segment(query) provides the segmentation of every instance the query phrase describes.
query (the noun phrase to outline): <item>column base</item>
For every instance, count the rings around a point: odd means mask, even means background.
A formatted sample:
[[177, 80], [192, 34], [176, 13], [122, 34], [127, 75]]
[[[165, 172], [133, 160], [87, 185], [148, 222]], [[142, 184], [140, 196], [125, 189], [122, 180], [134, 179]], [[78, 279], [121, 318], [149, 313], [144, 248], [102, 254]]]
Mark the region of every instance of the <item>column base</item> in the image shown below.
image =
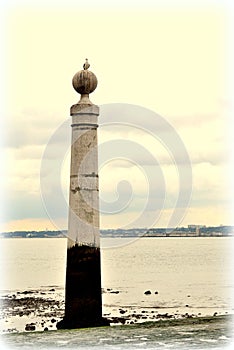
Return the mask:
[[107, 319], [103, 318], [102, 318], [98, 320], [86, 320], [88, 321], [82, 320], [83, 321], [75, 320], [69, 320], [65, 317], [60, 321], [58, 322], [56, 326], [58, 330], [61, 329], [71, 329], [84, 328], [99, 327], [110, 326], [110, 323]]
[[101, 278], [100, 259], [100, 248], [91, 246], [75, 244], [67, 249], [67, 263], [65, 301], [65, 314], [63, 319], [57, 325], [57, 329], [67, 329], [109, 326], [109, 322], [104, 318], [102, 316]]

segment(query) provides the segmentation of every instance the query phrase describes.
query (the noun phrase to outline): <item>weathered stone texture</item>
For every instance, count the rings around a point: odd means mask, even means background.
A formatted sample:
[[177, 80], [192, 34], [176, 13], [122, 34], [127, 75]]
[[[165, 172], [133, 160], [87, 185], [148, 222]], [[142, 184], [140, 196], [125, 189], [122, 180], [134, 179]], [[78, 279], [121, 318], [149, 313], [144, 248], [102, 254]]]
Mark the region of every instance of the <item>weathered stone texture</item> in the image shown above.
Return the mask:
[[90, 245], [98, 247], [100, 246], [99, 232], [99, 216], [98, 175], [97, 131], [97, 114], [99, 110], [98, 106], [86, 107], [81, 108], [81, 105], [73, 105], [72, 126], [71, 166], [70, 172], [69, 217], [69, 227], [68, 234], [71, 241]]

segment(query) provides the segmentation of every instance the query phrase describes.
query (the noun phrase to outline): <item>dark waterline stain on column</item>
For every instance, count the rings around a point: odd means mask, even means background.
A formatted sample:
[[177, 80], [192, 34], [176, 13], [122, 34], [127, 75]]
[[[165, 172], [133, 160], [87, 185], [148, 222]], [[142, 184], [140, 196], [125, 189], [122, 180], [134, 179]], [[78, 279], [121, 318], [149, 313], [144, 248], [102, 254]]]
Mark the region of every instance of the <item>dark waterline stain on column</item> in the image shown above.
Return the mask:
[[67, 261], [66, 284], [65, 309], [65, 318], [57, 324], [57, 329], [64, 329], [105, 326], [109, 325], [109, 323], [106, 319], [102, 317], [101, 281], [100, 256], [100, 248], [76, 244], [67, 250]]

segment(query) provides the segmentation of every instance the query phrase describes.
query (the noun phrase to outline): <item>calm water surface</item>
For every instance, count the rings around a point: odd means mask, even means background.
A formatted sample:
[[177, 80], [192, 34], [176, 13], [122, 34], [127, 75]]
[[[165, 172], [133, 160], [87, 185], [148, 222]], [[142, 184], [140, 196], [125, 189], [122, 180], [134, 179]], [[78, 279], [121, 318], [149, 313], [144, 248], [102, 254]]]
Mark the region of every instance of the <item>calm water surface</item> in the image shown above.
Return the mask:
[[[107, 306], [126, 306], [174, 308], [189, 306], [195, 308], [225, 310], [231, 312], [233, 308], [232, 297], [234, 293], [234, 283], [231, 260], [232, 252], [230, 248], [233, 241], [233, 237], [223, 238], [141, 238], [130, 244], [114, 248], [102, 248], [102, 288], [119, 291], [119, 294], [109, 293], [103, 293], [103, 303]], [[64, 289], [66, 257], [66, 239], [36, 239], [19, 239], [2, 239], [0, 243], [2, 251], [0, 263], [1, 274], [0, 291], [15, 291], [31, 288], [33, 289], [54, 286]], [[102, 246], [111, 246], [114, 239], [106, 238], [102, 240]], [[147, 296], [143, 293], [148, 289], [153, 293]], [[119, 243], [124, 245], [125, 239], [120, 238]]]
[[[142, 238], [132, 244], [118, 248], [103, 251], [103, 283], [104, 287], [120, 288], [123, 292], [115, 298], [115, 302], [122, 304], [148, 306], [171, 307], [181, 307], [188, 304], [195, 308], [227, 308], [230, 310], [233, 306], [231, 297], [234, 293], [234, 288], [231, 259], [231, 246], [233, 238], [181, 238]], [[158, 295], [152, 294], [149, 297], [144, 295], [144, 290], [158, 291]]]

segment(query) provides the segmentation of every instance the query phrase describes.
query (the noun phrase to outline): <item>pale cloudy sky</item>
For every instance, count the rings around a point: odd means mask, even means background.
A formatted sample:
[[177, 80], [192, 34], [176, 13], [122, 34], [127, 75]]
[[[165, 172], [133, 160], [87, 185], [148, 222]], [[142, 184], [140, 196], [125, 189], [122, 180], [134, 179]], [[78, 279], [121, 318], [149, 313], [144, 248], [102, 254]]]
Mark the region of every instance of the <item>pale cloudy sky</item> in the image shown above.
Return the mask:
[[[190, 157], [192, 170], [192, 196], [186, 211], [178, 224], [182, 226], [193, 223], [209, 225], [234, 224], [232, 217], [231, 169], [231, 122], [232, 106], [230, 81], [232, 21], [230, 2], [208, 1], [120, 1], [116, 2], [94, 1], [18, 1], [1, 2], [2, 44], [2, 114], [4, 121], [2, 128], [2, 153], [5, 166], [1, 174], [4, 190], [1, 231], [67, 228], [67, 211], [56, 207], [52, 216], [41, 195], [40, 170], [45, 149], [58, 128], [65, 122], [61, 137], [54, 148], [54, 159], [60, 158], [63, 164], [60, 175], [62, 191], [66, 200], [69, 183], [69, 157], [68, 146], [70, 138], [69, 121], [69, 108], [80, 99], [70, 84], [73, 75], [82, 68], [85, 57], [89, 58], [91, 69], [98, 77], [99, 85], [90, 98], [94, 103], [104, 107], [101, 121], [107, 122], [108, 114], [115, 115], [118, 121], [117, 104], [124, 104], [126, 113], [132, 114], [132, 105], [136, 105], [150, 110], [162, 116], [172, 127], [179, 136]], [[156, 170], [153, 162], [144, 162], [143, 171], [141, 153], [131, 154], [135, 161], [116, 159], [100, 167], [100, 197], [110, 203], [123, 196], [126, 205], [117, 213], [101, 215], [101, 228], [135, 226], [137, 218], [146, 207], [147, 198], [154, 198], [156, 203], [165, 184], [164, 206], [160, 216], [152, 226], [167, 226], [179, 193], [178, 168], [172, 161], [167, 149], [148, 132], [154, 127], [146, 117], [145, 124], [147, 132], [132, 127], [114, 126], [99, 129], [99, 144], [116, 139], [127, 140], [140, 146], [151, 153], [160, 164], [158, 172], [162, 181], [150, 189], [147, 171], [151, 174]], [[146, 227], [155, 210], [149, 206], [147, 214], [140, 224]], [[56, 203], [56, 192], [47, 197], [49, 207]], [[116, 185], [125, 179], [132, 185], [122, 182], [117, 195]]]

